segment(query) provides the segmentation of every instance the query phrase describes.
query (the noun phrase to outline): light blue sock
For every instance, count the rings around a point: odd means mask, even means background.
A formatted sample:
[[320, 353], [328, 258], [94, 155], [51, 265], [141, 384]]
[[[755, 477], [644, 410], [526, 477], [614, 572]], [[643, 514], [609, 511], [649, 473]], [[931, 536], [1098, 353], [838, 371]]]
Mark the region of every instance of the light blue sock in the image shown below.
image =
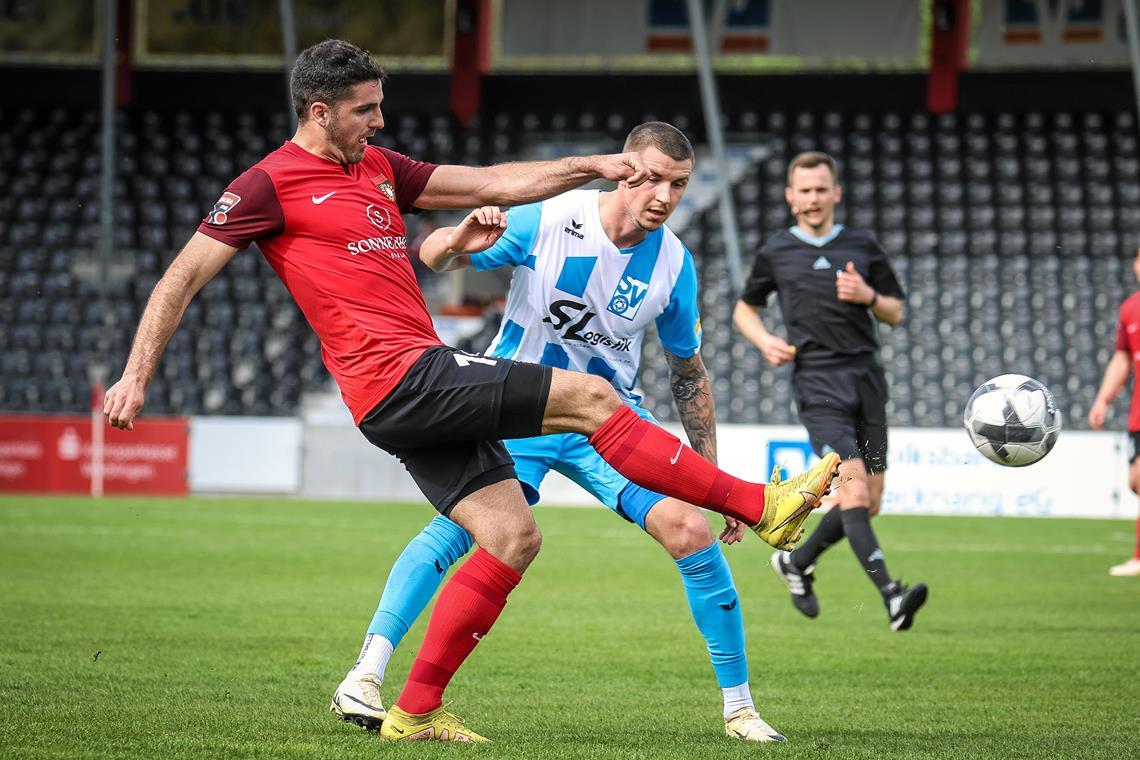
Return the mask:
[[729, 566], [718, 544], [714, 542], [708, 547], [676, 561], [681, 574], [692, 615], [697, 626], [706, 641], [711, 661], [719, 686], [725, 688], [747, 683], [748, 673], [741, 605]]
[[381, 636], [389, 640], [396, 647], [431, 599], [441, 583], [448, 568], [469, 551], [473, 544], [471, 536], [460, 526], [443, 516], [437, 516], [405, 548], [391, 569], [377, 610], [366, 633]]

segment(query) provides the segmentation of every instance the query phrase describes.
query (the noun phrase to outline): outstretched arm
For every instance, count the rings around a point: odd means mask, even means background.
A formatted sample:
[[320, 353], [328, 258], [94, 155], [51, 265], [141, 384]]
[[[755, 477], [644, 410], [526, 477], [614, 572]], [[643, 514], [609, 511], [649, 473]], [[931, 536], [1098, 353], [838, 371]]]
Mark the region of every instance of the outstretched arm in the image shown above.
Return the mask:
[[479, 205], [514, 206], [546, 199], [599, 178], [614, 181], [624, 181], [631, 186], [639, 186], [649, 175], [639, 153], [571, 157], [552, 161], [504, 163], [488, 167], [470, 167], [455, 165], [444, 165], [437, 167], [413, 205], [423, 209], [446, 209], [463, 208]]
[[143, 312], [123, 375], [105, 394], [103, 412], [112, 426], [128, 430], [133, 429], [133, 420], [143, 408], [146, 390], [152, 379], [161, 356], [191, 299], [230, 259], [238, 250], [197, 231], [171, 264], [155, 287]]
[[470, 255], [488, 249], [498, 241], [506, 229], [507, 215], [497, 207], [489, 206], [473, 210], [458, 226], [441, 228], [433, 232], [421, 244], [419, 255], [422, 262], [436, 273], [461, 269], [470, 265]]
[[1131, 372], [1131, 355], [1125, 351], [1117, 350], [1107, 365], [1101, 385], [1088, 416], [1090, 426], [1094, 429], [1099, 430], [1103, 428], [1105, 418], [1109, 406], [1121, 391], [1126, 383]]

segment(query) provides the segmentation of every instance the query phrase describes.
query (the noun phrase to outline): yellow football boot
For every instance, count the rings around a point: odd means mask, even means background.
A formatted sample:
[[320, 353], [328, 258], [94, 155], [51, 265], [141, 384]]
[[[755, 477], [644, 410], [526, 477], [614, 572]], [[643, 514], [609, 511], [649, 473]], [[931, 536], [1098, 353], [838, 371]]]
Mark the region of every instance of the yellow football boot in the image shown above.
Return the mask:
[[771, 546], [790, 551], [803, 534], [802, 524], [813, 509], [819, 507], [823, 496], [829, 493], [832, 482], [837, 475], [840, 462], [839, 456], [833, 452], [827, 454], [813, 467], [803, 474], [787, 480], [778, 479], [778, 467], [773, 472], [774, 479], [766, 486], [764, 497], [765, 502], [763, 515], [759, 524], [752, 526], [752, 530]]
[[380, 732], [382, 738], [390, 740], [427, 740], [486, 743], [490, 740], [465, 727], [457, 717], [447, 712], [441, 707], [422, 715], [415, 715], [404, 712], [397, 706], [393, 706], [387, 713]]

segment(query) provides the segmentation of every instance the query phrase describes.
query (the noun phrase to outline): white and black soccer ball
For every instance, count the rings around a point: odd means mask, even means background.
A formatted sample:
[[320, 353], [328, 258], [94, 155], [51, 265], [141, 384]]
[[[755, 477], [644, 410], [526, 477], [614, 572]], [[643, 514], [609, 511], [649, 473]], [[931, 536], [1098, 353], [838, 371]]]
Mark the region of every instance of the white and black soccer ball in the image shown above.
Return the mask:
[[1006, 374], [988, 380], [973, 393], [966, 406], [964, 417], [964, 425], [976, 449], [989, 459], [1001, 465], [1015, 467], [1030, 465], [1042, 459], [1054, 446], [1062, 427], [1062, 418], [1052, 394], [1045, 385], [1035, 379], [1020, 374]]

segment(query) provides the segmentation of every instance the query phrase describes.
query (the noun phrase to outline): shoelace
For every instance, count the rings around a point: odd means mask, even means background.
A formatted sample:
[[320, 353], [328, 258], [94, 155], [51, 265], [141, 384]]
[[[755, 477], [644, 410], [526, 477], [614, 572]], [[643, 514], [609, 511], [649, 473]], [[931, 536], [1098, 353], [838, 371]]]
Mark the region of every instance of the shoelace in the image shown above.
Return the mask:
[[373, 704], [377, 704], [381, 703], [380, 694], [381, 683], [376, 680], [374, 676], [370, 677], [366, 675], [358, 679], [362, 695], [370, 702], [375, 701]]
[[769, 735], [778, 733], [771, 725], [764, 721], [757, 711], [753, 709], [739, 715], [734, 718], [733, 722], [740, 722], [748, 724], [756, 724], [760, 730]]
[[441, 705], [442, 714], [439, 719], [448, 724], [448, 727], [455, 729], [461, 729], [465, 731], [471, 731], [464, 724], [464, 720], [448, 709], [451, 703], [450, 701]]

